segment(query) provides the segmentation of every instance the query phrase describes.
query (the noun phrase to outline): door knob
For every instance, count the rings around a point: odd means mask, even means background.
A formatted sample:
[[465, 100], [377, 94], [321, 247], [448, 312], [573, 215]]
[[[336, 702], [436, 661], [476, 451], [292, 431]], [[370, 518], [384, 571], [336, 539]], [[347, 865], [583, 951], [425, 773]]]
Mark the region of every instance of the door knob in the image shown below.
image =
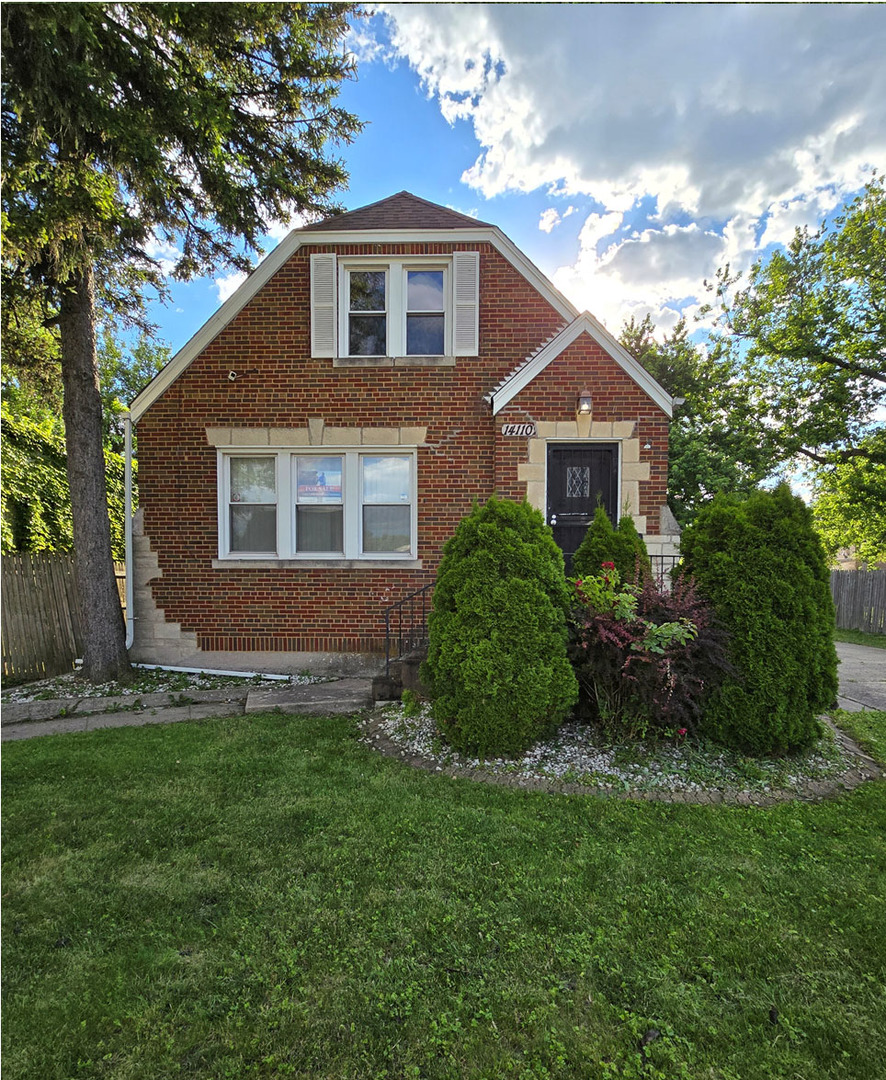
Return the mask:
[[553, 513], [550, 518], [550, 522], [549, 522], [552, 526], [557, 524], [557, 513]]

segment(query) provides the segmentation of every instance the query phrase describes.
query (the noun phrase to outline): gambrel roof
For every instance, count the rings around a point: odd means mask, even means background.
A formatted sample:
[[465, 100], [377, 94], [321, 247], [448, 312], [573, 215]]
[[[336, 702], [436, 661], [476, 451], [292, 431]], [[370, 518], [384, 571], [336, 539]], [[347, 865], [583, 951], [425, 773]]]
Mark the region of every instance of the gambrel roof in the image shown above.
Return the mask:
[[495, 414], [583, 331], [588, 333], [602, 346], [670, 417], [672, 399], [637, 361], [588, 313], [581, 314], [498, 227], [403, 192], [369, 205], [290, 232], [131, 403], [130, 416], [135, 423], [178, 378], [301, 247], [308, 245], [384, 244], [412, 238], [433, 242], [491, 244], [538, 292], [563, 320], [563, 329], [531, 354], [497, 387], [486, 396]]

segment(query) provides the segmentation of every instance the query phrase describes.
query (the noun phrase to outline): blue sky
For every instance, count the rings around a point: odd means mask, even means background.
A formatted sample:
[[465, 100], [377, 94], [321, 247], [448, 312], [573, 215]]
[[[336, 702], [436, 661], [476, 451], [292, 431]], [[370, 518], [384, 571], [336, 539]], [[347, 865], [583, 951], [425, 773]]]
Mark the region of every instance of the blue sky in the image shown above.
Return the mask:
[[[350, 46], [358, 58], [358, 78], [343, 88], [342, 103], [368, 123], [353, 145], [341, 149], [351, 180], [340, 199], [349, 210], [404, 190], [497, 224], [579, 308], [590, 310], [617, 334], [625, 318], [650, 313], [663, 331], [704, 302], [703, 282], [725, 263], [744, 271], [763, 253], [789, 240], [795, 228], [834, 214], [886, 161], [886, 5], [396, 4], [379, 6], [352, 31]], [[172, 287], [172, 303], [151, 310], [161, 338], [177, 351], [235, 288], [238, 278], [221, 267], [214, 277]], [[265, 249], [280, 241], [286, 229], [272, 225]]]

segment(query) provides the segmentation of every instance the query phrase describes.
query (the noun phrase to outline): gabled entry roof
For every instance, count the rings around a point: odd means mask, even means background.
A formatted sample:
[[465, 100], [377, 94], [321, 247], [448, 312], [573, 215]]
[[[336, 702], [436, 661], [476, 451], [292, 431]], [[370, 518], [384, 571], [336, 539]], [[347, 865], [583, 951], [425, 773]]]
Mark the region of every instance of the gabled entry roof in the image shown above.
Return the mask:
[[571, 345], [581, 334], [586, 333], [604, 349], [648, 396], [671, 418], [673, 407], [673, 399], [642, 365], [628, 353], [590, 312], [583, 312], [531, 355], [486, 396], [486, 400], [491, 403], [493, 416], [500, 411], [555, 359]]

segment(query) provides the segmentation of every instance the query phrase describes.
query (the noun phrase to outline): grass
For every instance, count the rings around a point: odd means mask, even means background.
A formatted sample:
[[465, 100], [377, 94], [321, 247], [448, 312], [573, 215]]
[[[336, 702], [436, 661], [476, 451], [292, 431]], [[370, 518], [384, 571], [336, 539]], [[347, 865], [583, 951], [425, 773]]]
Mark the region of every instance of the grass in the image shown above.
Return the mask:
[[868, 710], [857, 712], [850, 712], [839, 710], [834, 715], [835, 722], [842, 728], [868, 753], [882, 763], [886, 763], [886, 711]]
[[857, 644], [880, 648], [886, 648], [886, 634], [879, 634], [869, 633], [862, 631], [837, 629], [835, 632], [835, 641]]
[[[50, 737], [8, 745], [4, 751], [4, 1080], [279, 1077], [344, 1078], [541, 1078], [867, 1080], [884, 1075], [886, 1049], [886, 784], [868, 784], [835, 801], [761, 809], [633, 803], [532, 793], [428, 775], [375, 755], [360, 743], [354, 721], [261, 714], [234, 719]], [[883, 750], [886, 717], [879, 713], [873, 740]]]

